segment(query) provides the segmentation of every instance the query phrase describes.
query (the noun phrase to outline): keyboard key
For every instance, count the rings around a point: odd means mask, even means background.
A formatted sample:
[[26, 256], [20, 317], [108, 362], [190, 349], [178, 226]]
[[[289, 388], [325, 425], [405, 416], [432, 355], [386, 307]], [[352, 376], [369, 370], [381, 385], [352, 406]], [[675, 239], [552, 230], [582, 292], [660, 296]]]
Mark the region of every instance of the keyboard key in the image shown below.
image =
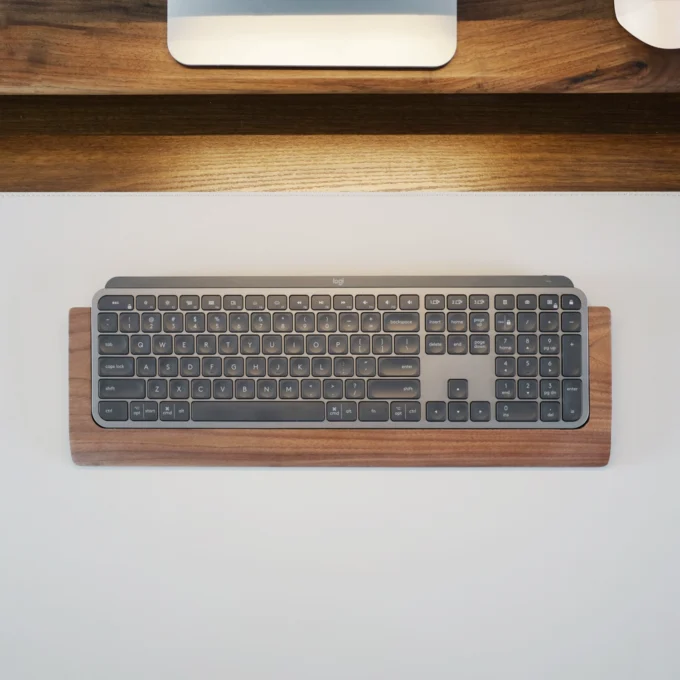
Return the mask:
[[258, 399], [275, 399], [277, 395], [277, 381], [270, 379], [263, 379], [257, 381], [257, 395]]
[[340, 311], [345, 310], [349, 310], [353, 309], [353, 295], [335, 295], [333, 298], [333, 305], [334, 309]]
[[157, 370], [156, 358], [141, 357], [137, 359], [136, 368], [136, 375], [139, 377], [155, 377]]
[[182, 314], [172, 313], [165, 313], [163, 316], [163, 328], [165, 333], [181, 333], [184, 329], [184, 319]]
[[548, 400], [556, 400], [560, 398], [560, 380], [541, 380], [540, 383], [541, 399]]
[[101, 379], [99, 382], [99, 399], [143, 399], [146, 395], [146, 381], [139, 379]]
[[581, 331], [581, 316], [580, 312], [564, 312], [562, 315], [562, 331], [566, 333], [576, 333]]
[[129, 353], [129, 336], [111, 335], [102, 335], [98, 337], [99, 353], [102, 355], [124, 355]]
[[470, 313], [470, 330], [477, 333], [484, 333], [490, 331], [490, 322], [488, 313], [482, 312], [484, 313]]
[[353, 422], [357, 420], [357, 405], [352, 402], [342, 402], [341, 408], [342, 410], [342, 420], [344, 421]]
[[477, 401], [470, 404], [470, 419], [474, 422], [486, 422], [490, 421], [491, 415], [491, 407], [489, 402]]
[[427, 313], [425, 316], [425, 331], [433, 333], [440, 333], [446, 331], [446, 316], [442, 313]]
[[393, 350], [393, 345], [392, 336], [386, 335], [373, 335], [372, 352], [377, 355], [382, 355], [391, 354]]
[[425, 300], [425, 308], [429, 310], [441, 310], [445, 309], [446, 305], [446, 301], [444, 295], [426, 295]]
[[[311, 367], [310, 357], [301, 357], [299, 358], [291, 359], [290, 364], [290, 374], [294, 377], [307, 377], [310, 375]], [[282, 360], [287, 362], [287, 358]]]
[[560, 346], [559, 340], [559, 336], [555, 335], [541, 335], [539, 339], [540, 350], [541, 354], [555, 355], [559, 354]]
[[426, 418], [428, 422], [442, 422], [446, 421], [447, 413], [447, 408], [445, 402], [427, 402], [426, 407]]
[[219, 354], [226, 355], [233, 355], [237, 354], [238, 350], [238, 336], [234, 335], [220, 335], [218, 338], [218, 350]]
[[366, 377], [372, 377], [376, 375], [376, 359], [372, 357], [367, 358], [357, 358], [356, 363], [356, 370], [357, 376]]
[[320, 335], [311, 335], [307, 337], [306, 346], [306, 350], [308, 354], [313, 355], [322, 355], [326, 353], [326, 348], [327, 344], [326, 340], [326, 336]]
[[197, 422], [323, 422], [325, 418], [325, 406], [323, 402], [252, 402], [248, 403], [228, 402], [214, 402], [193, 402], [192, 407], [192, 419]]
[[541, 312], [539, 319], [539, 328], [542, 333], [552, 333], [559, 330], [559, 313], [555, 312]]
[[564, 380], [562, 383], [562, 402], [563, 418], [565, 422], [576, 422], [582, 417], [582, 380]]
[[363, 422], [386, 422], [389, 418], [389, 406], [388, 402], [359, 402], [359, 420]]
[[180, 309], [184, 311], [194, 311], [199, 309], [200, 307], [199, 297], [194, 295], [186, 295], [180, 297]]
[[418, 332], [420, 329], [420, 313], [385, 313], [383, 319], [383, 328], [384, 332]]
[[515, 329], [515, 317], [514, 313], [497, 312], [495, 315], [495, 328], [496, 332], [505, 333], [512, 333]]
[[335, 355], [347, 354], [349, 347], [347, 335], [331, 335], [328, 339], [328, 354]]
[[334, 401], [326, 403], [326, 419], [330, 422], [338, 422], [342, 420], [342, 413], [341, 402]]
[[420, 299], [418, 295], [399, 295], [399, 305], [401, 310], [415, 310], [419, 309], [420, 303]]
[[467, 335], [449, 335], [447, 339], [447, 350], [449, 354], [456, 355], [463, 355], [468, 353], [468, 340]]
[[396, 335], [394, 341], [394, 350], [395, 354], [406, 355], [414, 355], [420, 353], [420, 337], [416, 335]]
[[467, 310], [467, 295], [447, 295], [447, 306], [449, 310]]
[[[170, 380], [170, 399], [187, 399], [189, 396], [189, 380], [179, 379], [177, 380]], [[173, 412], [173, 418], [174, 416], [174, 410]]]
[[441, 355], [446, 353], [446, 339], [444, 335], [427, 335], [425, 339], [425, 348], [426, 354], [437, 355]]
[[535, 355], [538, 351], [538, 339], [536, 335], [521, 334], [517, 337], [518, 346], [517, 352], [521, 355]]
[[546, 422], [556, 422], [560, 420], [560, 406], [559, 402], [542, 402], [540, 408], [540, 413], [541, 421]]
[[128, 420], [128, 406], [127, 402], [121, 401], [103, 401], [98, 403], [98, 412], [101, 419], [110, 422], [120, 422]]
[[173, 337], [169, 335], [155, 335], [152, 339], [152, 350], [155, 355], [168, 355], [173, 353]]
[[558, 358], [542, 357], [540, 360], [540, 375], [543, 377], [556, 377], [560, 375], [560, 361]]
[[535, 380], [519, 380], [518, 383], [518, 395], [519, 399], [529, 399], [534, 400], [538, 399], [538, 382]]
[[220, 377], [222, 374], [222, 359], [215, 357], [207, 357], [202, 359], [202, 377]]
[[361, 310], [374, 310], [376, 305], [376, 300], [374, 295], [357, 295], [355, 301], [356, 309]]
[[418, 399], [420, 396], [420, 380], [368, 380], [368, 399]]
[[174, 350], [175, 354], [182, 355], [191, 355], [195, 353], [195, 341], [194, 336], [186, 335], [175, 335]]
[[279, 397], [282, 399], [299, 399], [299, 381], [292, 379], [287, 379], [279, 381]]
[[266, 359], [263, 357], [248, 357], [246, 360], [246, 376], [251, 377], [264, 377], [267, 373]]
[[470, 335], [470, 354], [475, 355], [485, 355], [490, 353], [490, 335]]
[[471, 295], [469, 298], [469, 308], [472, 310], [489, 310], [489, 295]]
[[254, 399], [255, 395], [255, 381], [251, 379], [241, 379], [235, 381], [235, 395], [237, 399]]
[[98, 374], [102, 377], [133, 377], [135, 373], [135, 366], [134, 359], [122, 357], [120, 358], [99, 358], [98, 365], [99, 365]]
[[467, 314], [464, 312], [449, 312], [447, 316], [447, 327], [449, 332], [454, 333], [463, 333], [467, 332]]
[[394, 422], [406, 422], [406, 408], [407, 404], [404, 402], [392, 402], [390, 405], [390, 420]]
[[[251, 315], [251, 331], [257, 333], [269, 333], [271, 330], [271, 314], [265, 311], [264, 313]], [[313, 314], [312, 316], [312, 324], [313, 322]]]
[[[295, 331], [298, 333], [313, 333], [315, 330], [315, 313], [302, 313], [298, 312], [295, 316]], [[255, 327], [253, 330], [257, 330]]]
[[516, 385], [514, 379], [500, 379], [496, 381], [496, 399], [501, 400], [511, 400], [516, 398]]
[[464, 379], [450, 379], [448, 382], [448, 398], [454, 400], [464, 400], [468, 398], [468, 380]]
[[321, 380], [310, 379], [308, 380], [301, 380], [301, 395], [303, 399], [321, 399]]
[[343, 396], [343, 380], [328, 379], [323, 381], [323, 389], [324, 399], [341, 399]]
[[354, 374], [354, 359], [350, 357], [336, 357], [334, 360], [334, 376], [339, 377], [352, 377]]
[[[288, 367], [289, 365], [287, 357], [276, 357], [268, 359], [267, 374], [271, 377], [284, 377], [288, 375]], [[308, 368], [309, 364], [309, 360], [308, 357], [303, 359], [297, 359], [291, 360], [291, 366], [297, 364], [297, 362], [306, 360]], [[307, 367], [307, 372], [305, 373], [307, 376], [309, 371]]]
[[378, 309], [383, 310], [396, 310], [398, 305], [397, 299], [397, 295], [379, 295], [378, 298]]
[[129, 313], [121, 314], [119, 320], [119, 326], [120, 332], [127, 333], [137, 333], [140, 329], [140, 314], [136, 313]]
[[215, 399], [233, 399], [233, 380], [216, 380], [213, 384], [213, 395]]
[[315, 377], [327, 377], [332, 375], [332, 360], [327, 357], [316, 357], [312, 359], [312, 375]]
[[515, 295], [502, 294], [504, 295], [496, 295], [494, 301], [496, 310], [515, 310]]
[[541, 310], [555, 310], [559, 309], [559, 299], [557, 295], [540, 295], [539, 300], [539, 306]]
[[371, 339], [369, 335], [352, 335], [350, 339], [350, 352], [354, 355], [366, 355], [370, 353], [371, 349]]
[[515, 335], [496, 335], [495, 340], [495, 346], [496, 354], [503, 355], [511, 355], [515, 353], [516, 348]]
[[183, 377], [198, 377], [200, 374], [200, 360], [196, 357], [184, 357], [180, 359], [180, 375]]
[[519, 312], [517, 320], [517, 330], [521, 333], [532, 333], [537, 331], [537, 314], [534, 312]]
[[500, 402], [496, 404], [496, 420], [499, 422], [536, 422], [538, 419], [538, 402], [523, 402]]
[[162, 326], [162, 318], [160, 313], [146, 313], [142, 315], [141, 330], [146, 333], [160, 333]]
[[[261, 350], [260, 337], [255, 335], [241, 335], [240, 349], [240, 353], [244, 355], [254, 355], [259, 354]], [[300, 349], [298, 353], [302, 353], [302, 343], [301, 336], [286, 336], [286, 339], [293, 337], [300, 337]]]
[[159, 309], [165, 311], [174, 311], [178, 309], [178, 297], [173, 295], [165, 295], [159, 297]]
[[562, 335], [562, 375], [566, 377], [580, 377], [582, 373], [582, 339], [580, 335]]
[[282, 354], [283, 349], [283, 339], [281, 335], [265, 335], [262, 339], [262, 353], [269, 356]]
[[158, 358], [158, 375], [164, 377], [177, 377], [179, 373], [179, 363], [178, 358], [174, 357]]
[[151, 402], [143, 402], [143, 413], [144, 421], [150, 422], [158, 420], [158, 404]]
[[200, 379], [198, 380], [192, 380], [191, 385], [192, 399], [209, 399], [211, 395], [211, 380]]
[[134, 355], [147, 355], [151, 353], [151, 337], [147, 335], [135, 335], [131, 337], [131, 353]]
[[516, 362], [514, 357], [497, 357], [495, 363], [495, 371], [497, 377], [514, 377], [516, 373]]
[[365, 333], [369, 333], [380, 332], [381, 328], [381, 317], [380, 313], [364, 312], [361, 316], [361, 330]]
[[288, 305], [286, 295], [269, 295], [267, 299], [267, 306], [269, 310], [274, 311], [286, 310]]
[[220, 310], [222, 305], [222, 298], [218, 295], [204, 295], [201, 299], [201, 306], [204, 311]]
[[517, 306], [519, 310], [535, 310], [537, 307], [537, 296], [532, 294], [526, 295], [519, 295], [517, 298]]
[[[359, 314], [354, 312], [347, 312], [339, 314], [339, 328], [341, 332], [348, 333], [358, 332], [359, 328]], [[333, 318], [328, 320], [328, 323], [325, 323], [323, 328], [324, 332], [335, 332], [335, 314], [333, 314]]]
[[265, 297], [262, 295], [248, 295], [245, 299], [246, 310], [253, 311], [261, 311], [265, 309]]
[[328, 295], [316, 295], [312, 297], [312, 310], [331, 310], [331, 297]]
[[538, 374], [538, 359], [534, 357], [520, 357], [517, 361], [517, 374], [521, 377], [536, 377]]
[[469, 418], [469, 408], [467, 402], [449, 402], [448, 407], [448, 420], [451, 422], [467, 422]]
[[117, 296], [113, 295], [105, 295], [100, 298], [98, 302], [98, 309], [101, 311], [117, 311], [130, 310], [134, 309], [134, 298], [130, 295], [121, 295]]
[[293, 328], [293, 315], [290, 313], [275, 313], [273, 316], [273, 330], [278, 333], [287, 333], [292, 332]]
[[579, 297], [575, 295], [571, 294], [566, 294], [561, 296], [561, 303], [562, 309], [567, 310], [571, 310], [575, 311], [581, 309], [581, 301]]
[[292, 295], [290, 298], [290, 310], [308, 310], [310, 303], [310, 299], [308, 295]]
[[98, 316], [98, 331], [102, 333], [116, 333], [118, 330], [118, 315], [114, 313], [100, 313]]
[[223, 306], [225, 310], [232, 311], [239, 311], [243, 309], [243, 295], [227, 295], [223, 297]]
[[[332, 333], [337, 331], [337, 315], [333, 312], [327, 312], [329, 313], [317, 314], [317, 327], [319, 332], [328, 333]], [[355, 315], [356, 320], [356, 324], [353, 330], [358, 331], [358, 315]]]
[[229, 329], [231, 333], [246, 333], [249, 331], [250, 319], [249, 315], [246, 313], [233, 313], [229, 315]]
[[421, 420], [421, 406], [419, 402], [406, 402], [406, 422], [417, 422]]

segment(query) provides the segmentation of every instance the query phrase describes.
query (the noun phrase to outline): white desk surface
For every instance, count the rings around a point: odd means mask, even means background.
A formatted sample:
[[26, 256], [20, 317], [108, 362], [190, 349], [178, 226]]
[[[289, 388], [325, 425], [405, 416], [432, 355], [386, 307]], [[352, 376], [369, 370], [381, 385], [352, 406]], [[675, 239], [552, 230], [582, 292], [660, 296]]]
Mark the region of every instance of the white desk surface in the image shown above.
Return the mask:
[[[680, 322], [680, 195], [409, 195], [324, 196], [208, 195], [0, 195], [0, 289], [5, 302], [0, 329], [0, 677], [10, 680], [136, 679], [337, 680], [359, 679], [676, 680], [680, 675]], [[113, 275], [565, 273], [588, 294], [591, 305], [609, 305], [613, 311], [614, 417], [612, 463], [604, 469], [80, 469], [70, 462], [67, 427], [67, 311], [72, 306], [87, 306], [93, 293]]]

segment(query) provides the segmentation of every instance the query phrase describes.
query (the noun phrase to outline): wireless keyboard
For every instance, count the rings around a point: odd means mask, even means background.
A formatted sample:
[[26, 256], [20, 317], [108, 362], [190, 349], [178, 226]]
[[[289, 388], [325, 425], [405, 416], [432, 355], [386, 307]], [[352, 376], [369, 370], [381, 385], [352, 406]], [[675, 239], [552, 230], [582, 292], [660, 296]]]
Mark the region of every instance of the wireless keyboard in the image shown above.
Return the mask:
[[566, 276], [525, 277], [177, 278], [115, 278], [94, 296], [92, 320], [92, 416], [103, 428], [390, 428], [409, 429], [530, 428], [571, 429], [583, 426], [589, 417], [587, 300]]

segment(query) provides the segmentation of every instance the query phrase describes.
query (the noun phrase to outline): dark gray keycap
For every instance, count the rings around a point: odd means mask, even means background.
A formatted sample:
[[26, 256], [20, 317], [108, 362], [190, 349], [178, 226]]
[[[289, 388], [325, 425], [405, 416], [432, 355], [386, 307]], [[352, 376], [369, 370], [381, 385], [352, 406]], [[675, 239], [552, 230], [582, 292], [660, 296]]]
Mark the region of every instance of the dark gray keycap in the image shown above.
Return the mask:
[[188, 421], [190, 416], [190, 407], [189, 403], [185, 402], [177, 402], [173, 404], [174, 408], [174, 420], [177, 422], [184, 421]]
[[200, 359], [197, 357], [182, 357], [180, 360], [180, 375], [183, 377], [196, 377], [200, 376]]
[[310, 369], [311, 363], [309, 357], [301, 357], [299, 358], [291, 359], [290, 364], [290, 372], [291, 376], [296, 377], [308, 377], [310, 374]]
[[140, 315], [135, 312], [133, 313], [129, 313], [121, 314], [119, 320], [119, 326], [120, 332], [127, 333], [138, 333], [140, 329]]
[[127, 295], [106, 295], [101, 297], [98, 303], [98, 309], [101, 311], [121, 311], [134, 309], [134, 301], [133, 296]]
[[157, 372], [157, 362], [156, 358], [150, 357], [141, 357], [137, 359], [136, 368], [136, 373], [138, 377], [155, 377]]
[[359, 400], [365, 399], [365, 380], [360, 379], [345, 380], [345, 398]]
[[378, 309], [383, 310], [396, 310], [398, 306], [398, 301], [396, 295], [378, 295]]
[[332, 375], [332, 360], [328, 357], [314, 357], [312, 360], [312, 375], [316, 377], [327, 377]]
[[153, 380], [149, 380], [147, 384], [147, 395], [149, 399], [154, 399], [159, 400], [168, 398], [168, 384], [167, 380], [161, 379], [155, 379]]
[[415, 355], [420, 353], [420, 337], [417, 335], [396, 335], [394, 339], [394, 350], [395, 354], [404, 355]]
[[441, 355], [446, 353], [446, 339], [444, 335], [427, 335], [425, 339], [425, 350], [427, 354]]
[[518, 402], [498, 402], [496, 405], [496, 420], [499, 422], [537, 422], [539, 410], [537, 402], [520, 401]]
[[133, 335], [131, 338], [131, 353], [134, 355], [147, 355], [151, 353], [151, 336], [147, 335]]
[[467, 422], [469, 418], [469, 407], [467, 402], [449, 402], [448, 407], [448, 420], [451, 422]]
[[447, 350], [449, 354], [458, 355], [463, 355], [468, 353], [468, 339], [467, 335], [449, 335], [447, 339]]
[[435, 402], [427, 402], [426, 407], [426, 419], [430, 422], [442, 422], [446, 421], [447, 411], [446, 403], [437, 401]]
[[497, 357], [495, 361], [495, 371], [497, 377], [514, 377], [516, 372], [516, 362], [514, 357]]
[[448, 382], [448, 398], [454, 400], [464, 400], [468, 398], [468, 379], [450, 379]]
[[581, 309], [581, 301], [579, 297], [575, 295], [571, 294], [565, 294], [561, 296], [561, 303], [562, 309], [567, 310], [572, 310], [576, 311]]
[[540, 295], [539, 300], [539, 308], [542, 310], [555, 310], [559, 309], [559, 296], [551, 294], [549, 295]]
[[541, 421], [546, 422], [556, 422], [560, 420], [560, 406], [559, 402], [542, 402], [540, 408], [540, 413]]
[[144, 295], [142, 296], [137, 296], [136, 301], [136, 308], [141, 311], [152, 311], [156, 309], [156, 297], [152, 295]]
[[335, 401], [326, 403], [326, 419], [330, 422], [338, 422], [342, 420], [342, 413], [341, 402]]
[[158, 375], [164, 377], [177, 377], [179, 372], [179, 360], [175, 357], [168, 357], [158, 359]]
[[516, 347], [515, 335], [496, 335], [495, 340], [495, 350], [497, 355], [511, 355], [515, 353]]
[[361, 310], [374, 310], [376, 306], [376, 300], [374, 295], [357, 295], [355, 301], [356, 309]]
[[415, 310], [419, 309], [420, 303], [420, 299], [418, 295], [399, 295], [399, 305], [401, 310]]
[[254, 399], [255, 395], [255, 381], [251, 379], [241, 379], [235, 381], [235, 397], [238, 399]]
[[331, 310], [331, 297], [328, 295], [316, 295], [312, 297], [312, 310]]
[[353, 295], [335, 295], [333, 298], [333, 305], [334, 309], [339, 311], [344, 310], [351, 310], [353, 307]]
[[305, 343], [305, 338], [301, 335], [286, 335], [284, 338], [284, 352], [288, 355], [300, 355], [304, 353]]
[[118, 315], [114, 313], [98, 313], [98, 331], [102, 333], [116, 333], [118, 330]]
[[334, 360], [334, 376], [339, 377], [352, 377], [354, 374], [354, 359], [351, 357], [336, 357]]
[[517, 306], [519, 310], [535, 310], [537, 307], [537, 296], [532, 294], [527, 295], [519, 295], [517, 298]]
[[480, 313], [470, 313], [470, 331], [480, 333], [488, 332], [490, 329], [490, 320], [488, 312], [482, 312]]
[[139, 379], [99, 379], [99, 399], [143, 399], [146, 395], [146, 381]]
[[382, 355], [391, 354], [393, 349], [393, 343], [392, 336], [386, 335], [374, 335], [372, 345], [373, 353], [377, 355]]
[[249, 315], [246, 313], [231, 313], [229, 316], [229, 329], [231, 333], [247, 333], [249, 330]]
[[348, 343], [348, 335], [331, 335], [328, 339], [328, 353], [334, 355], [347, 354], [349, 346]]
[[186, 332], [197, 333], [201, 333], [205, 332], [205, 315], [202, 311], [198, 313], [191, 313], [186, 315], [185, 320], [186, 328]]
[[447, 318], [448, 332], [461, 333], [467, 332], [467, 313], [463, 312], [448, 312]]
[[287, 379], [279, 381], [279, 399], [299, 399], [299, 381], [294, 379]]
[[582, 415], [582, 411], [583, 389], [581, 380], [574, 380], [571, 379], [562, 381], [562, 412], [564, 422], [574, 422], [579, 420]]
[[262, 339], [262, 353], [269, 356], [282, 354], [283, 348], [283, 339], [281, 335], [265, 335]]
[[536, 312], [520, 312], [517, 316], [517, 330], [521, 333], [532, 333], [537, 331], [537, 325], [538, 321]]
[[291, 295], [290, 298], [290, 309], [295, 310], [309, 310], [310, 300], [308, 295]]
[[356, 370], [357, 376], [366, 377], [372, 377], [376, 375], [376, 359], [373, 357], [366, 358], [357, 358], [356, 363]]
[[520, 357], [517, 362], [517, 374], [521, 377], [536, 377], [538, 374], [538, 359], [534, 357]]
[[444, 332], [446, 329], [445, 313], [432, 313], [426, 313], [425, 318], [425, 330], [428, 332], [437, 333]]
[[555, 355], [559, 354], [560, 348], [559, 335], [541, 335], [539, 339], [540, 353], [542, 354]]
[[406, 419], [406, 410], [407, 402], [391, 402], [390, 407], [390, 420], [394, 422], [404, 422]]
[[320, 335], [309, 335], [306, 339], [306, 343], [307, 353], [311, 355], [322, 355], [326, 353], [326, 349], [327, 343], [326, 336]]
[[243, 295], [227, 295], [223, 297], [223, 306], [225, 310], [230, 311], [239, 311], [243, 309]]
[[132, 402], [130, 405], [130, 420], [137, 422], [144, 420], [144, 402]]
[[280, 333], [287, 333], [292, 332], [293, 328], [293, 315], [290, 313], [275, 313], [273, 316], [273, 328], [275, 332]]
[[471, 295], [469, 298], [469, 308], [472, 310], [485, 310], [489, 309], [489, 295]]
[[511, 312], [497, 312], [495, 315], [495, 330], [500, 333], [512, 333], [515, 329], [515, 315]]
[[539, 316], [539, 328], [542, 333], [552, 333], [559, 330], [559, 313], [555, 312], [541, 312]]
[[295, 314], [295, 331], [299, 333], [313, 333], [315, 330], [315, 313], [301, 313], [299, 312]]
[[227, 315], [224, 313], [209, 313], [207, 317], [207, 326], [209, 331], [213, 333], [225, 333], [227, 330]]
[[535, 380], [518, 380], [518, 397], [521, 399], [531, 399], [535, 400], [538, 399], [538, 382]]
[[501, 294], [495, 296], [494, 302], [496, 310], [514, 310], [515, 306], [515, 299], [514, 295]]
[[265, 309], [265, 299], [263, 295], [248, 295], [245, 299], [245, 305], [247, 310], [256, 311], [260, 311]]
[[127, 402], [121, 401], [105, 401], [98, 404], [98, 412], [101, 419], [110, 422], [119, 422], [128, 420], [128, 406]]
[[520, 355], [535, 355], [538, 351], [538, 339], [536, 335], [520, 334], [517, 339], [517, 350]]
[[566, 377], [580, 377], [582, 374], [582, 339], [580, 335], [562, 335], [562, 375]]
[[169, 335], [155, 335], [152, 339], [152, 349], [154, 354], [159, 355], [168, 355], [173, 353], [173, 337]]
[[[346, 312], [344, 313], [340, 313], [339, 318], [339, 327], [340, 331], [348, 333], [359, 331], [359, 314], [355, 312]], [[326, 323], [324, 320], [324, 332], [328, 332], [328, 329], [333, 328], [333, 323]]]
[[271, 314], [267, 312], [256, 314], [251, 314], [251, 331], [259, 333], [269, 333], [271, 330]]
[[341, 380], [328, 379], [323, 381], [324, 399], [341, 399], [343, 395], [343, 381]]
[[267, 373], [267, 365], [265, 357], [248, 357], [246, 360], [246, 375], [249, 377], [264, 377]]
[[142, 314], [141, 327], [142, 332], [149, 333], [160, 333], [162, 326], [162, 317], [160, 313], [146, 313]]
[[214, 335], [201, 335], [196, 338], [196, 353], [202, 355], [215, 355], [217, 347], [216, 338]]
[[376, 379], [368, 381], [368, 399], [397, 399], [401, 400], [406, 399], [418, 399], [420, 396], [420, 380], [394, 379], [381, 380]]
[[213, 383], [213, 395], [215, 399], [233, 399], [233, 380], [215, 380]]
[[174, 410], [175, 404], [171, 402], [165, 402], [160, 405], [160, 420], [169, 422], [174, 421]]
[[321, 380], [310, 379], [308, 380], [301, 380], [301, 393], [302, 399], [321, 399]]
[[416, 357], [393, 358], [380, 358], [378, 361], [378, 374], [382, 377], [418, 377], [420, 374], [420, 359]]
[[135, 373], [135, 368], [134, 359], [125, 357], [118, 358], [99, 358], [98, 363], [98, 372], [100, 377], [133, 377]]
[[195, 353], [195, 340], [194, 336], [186, 335], [177, 335], [175, 337], [174, 348], [175, 354], [182, 355], [191, 355]]
[[442, 295], [425, 295], [425, 308], [429, 310], [441, 310], [445, 309], [446, 305], [446, 298]]
[[514, 379], [498, 379], [496, 382], [496, 399], [501, 400], [511, 400], [516, 398], [516, 385]]
[[128, 354], [129, 350], [129, 337], [120, 335], [100, 335], [98, 338], [99, 354], [104, 355], [121, 355]]
[[485, 355], [490, 353], [490, 348], [491, 344], [489, 335], [470, 335], [470, 354], [477, 355]]
[[557, 358], [545, 357], [540, 358], [540, 375], [543, 377], [556, 377], [560, 375], [560, 360]]
[[323, 422], [325, 418], [325, 404], [321, 402], [288, 402], [268, 401], [246, 402], [213, 402], [196, 402], [192, 404], [192, 419], [197, 422]]
[[420, 402], [407, 402], [406, 405], [406, 421], [411, 422], [417, 422], [421, 420], [421, 406]]
[[209, 399], [211, 396], [211, 380], [199, 379], [197, 380], [191, 380], [191, 387], [192, 399]]
[[407, 332], [418, 332], [420, 329], [420, 313], [399, 313], [385, 312], [383, 320], [383, 328], [384, 332], [396, 333]]
[[381, 331], [381, 313], [365, 312], [361, 316], [361, 330], [365, 333], [371, 332], [372, 333]]
[[561, 389], [560, 380], [541, 380], [540, 385], [541, 399], [548, 400], [558, 400], [560, 397]]
[[352, 335], [350, 338], [350, 352], [354, 355], [363, 355], [370, 354], [371, 348], [371, 339], [369, 335]]
[[240, 353], [244, 355], [255, 355], [260, 353], [260, 337], [255, 335], [241, 335], [240, 349]]
[[199, 297], [195, 295], [185, 295], [180, 297], [180, 309], [184, 311], [194, 311], [200, 309], [200, 304]]
[[277, 395], [277, 381], [270, 379], [263, 379], [257, 381], [257, 395], [258, 399], [275, 399]]
[[[275, 357], [268, 360], [267, 374], [271, 377], [284, 377], [288, 375], [288, 359], [285, 357]], [[308, 357], [303, 359], [291, 359], [291, 366], [305, 360], [309, 362]]]
[[287, 295], [269, 295], [267, 299], [267, 306], [269, 310], [274, 311], [287, 310]]
[[491, 420], [491, 407], [489, 402], [481, 401], [471, 402], [470, 409], [470, 419], [474, 422], [486, 422]]
[[389, 418], [389, 406], [388, 402], [359, 402], [359, 420], [365, 422], [386, 422]]
[[357, 420], [357, 405], [353, 402], [341, 402], [342, 420], [349, 422], [353, 422]]
[[184, 329], [184, 319], [182, 314], [176, 313], [165, 313], [163, 316], [163, 328], [165, 333], [181, 333]]
[[178, 309], [178, 297], [173, 295], [159, 296], [159, 309], [163, 311], [173, 311]]
[[218, 353], [224, 355], [234, 355], [238, 353], [238, 336], [234, 335], [220, 335], [218, 338]]
[[449, 310], [466, 310], [468, 305], [467, 295], [458, 295], [454, 294], [447, 296], [447, 306]]
[[568, 333], [576, 333], [581, 331], [581, 312], [564, 312], [562, 315], [562, 331]]
[[206, 357], [202, 359], [202, 377], [220, 377], [222, 374], [222, 360], [217, 357]]
[[[325, 313], [321, 313], [317, 315], [317, 329], [321, 332], [326, 333], [335, 332], [337, 329], [337, 314], [333, 312], [329, 312]], [[358, 330], [358, 315], [356, 315], [357, 319], [356, 326], [353, 330]]]

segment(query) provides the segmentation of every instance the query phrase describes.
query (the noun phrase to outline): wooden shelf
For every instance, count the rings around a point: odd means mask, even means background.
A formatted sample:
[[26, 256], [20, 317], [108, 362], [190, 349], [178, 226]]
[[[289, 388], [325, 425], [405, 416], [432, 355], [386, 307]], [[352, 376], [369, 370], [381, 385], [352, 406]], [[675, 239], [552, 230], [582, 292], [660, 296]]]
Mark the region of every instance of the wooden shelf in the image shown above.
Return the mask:
[[589, 309], [590, 384], [590, 419], [584, 427], [577, 430], [252, 430], [117, 430], [100, 428], [91, 417], [91, 332], [89, 308], [72, 309], [70, 315], [69, 380], [70, 438], [73, 460], [81, 465], [291, 466], [603, 466], [609, 462], [611, 437], [611, 323], [609, 308], [595, 307]]
[[631, 36], [616, 22], [612, 0], [459, 0], [459, 48], [452, 63], [435, 71], [213, 69], [189, 69], [174, 62], [166, 47], [166, 3], [161, 0], [0, 0], [0, 94], [73, 94], [380, 93], [659, 92], [680, 92], [680, 50], [664, 51], [647, 46]]

